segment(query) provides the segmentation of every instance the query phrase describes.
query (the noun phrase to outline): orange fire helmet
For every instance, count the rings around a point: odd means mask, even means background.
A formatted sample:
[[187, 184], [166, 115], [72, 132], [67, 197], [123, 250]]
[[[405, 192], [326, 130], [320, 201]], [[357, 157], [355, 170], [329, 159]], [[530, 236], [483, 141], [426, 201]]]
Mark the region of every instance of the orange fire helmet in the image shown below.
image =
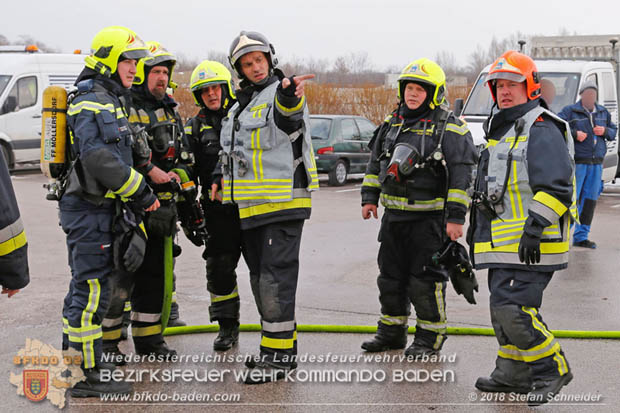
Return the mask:
[[494, 80], [501, 79], [505, 79], [517, 82], [526, 82], [526, 86], [527, 96], [529, 100], [533, 100], [539, 98], [541, 94], [541, 87], [537, 69], [533, 60], [528, 56], [512, 50], [506, 52], [493, 63], [487, 77], [486, 82], [490, 89], [494, 101], [496, 101], [495, 84]]

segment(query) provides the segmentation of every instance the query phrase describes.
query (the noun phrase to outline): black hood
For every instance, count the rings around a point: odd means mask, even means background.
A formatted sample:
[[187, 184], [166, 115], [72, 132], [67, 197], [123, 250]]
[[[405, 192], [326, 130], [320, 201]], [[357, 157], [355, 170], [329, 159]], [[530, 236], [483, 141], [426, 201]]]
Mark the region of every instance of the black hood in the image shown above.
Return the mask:
[[78, 76], [74, 84], [77, 86], [78, 83], [82, 81], [91, 79], [95, 80], [102, 85], [105, 89], [109, 91], [113, 94], [117, 96], [129, 96], [130, 92], [130, 89], [123, 87], [118, 77], [115, 72], [112, 78], [104, 76], [92, 69], [85, 67], [82, 71]]
[[418, 121], [423, 118], [427, 117], [430, 113], [432, 111], [429, 106], [424, 103], [421, 106], [414, 110], [409, 109], [405, 103], [400, 104], [399, 115], [403, 117], [406, 123], [414, 123]]
[[[404, 118], [410, 121], [416, 121], [422, 118], [429, 112], [432, 110], [430, 105], [432, 101], [435, 88], [427, 83], [421, 82], [417, 82], [413, 80], [404, 81], [399, 87], [401, 87], [401, 108], [399, 112]], [[412, 110], [408, 108], [405, 102], [404, 93], [405, 88], [408, 83], [414, 83], [422, 87], [426, 92], [426, 97], [423, 103], [416, 109]]]
[[523, 104], [506, 109], [501, 110], [495, 114], [490, 116], [483, 124], [483, 128], [485, 132], [485, 138], [488, 142], [489, 139], [497, 139], [502, 137], [510, 128], [516, 120], [524, 116], [528, 112], [541, 104], [541, 99], [535, 99]]

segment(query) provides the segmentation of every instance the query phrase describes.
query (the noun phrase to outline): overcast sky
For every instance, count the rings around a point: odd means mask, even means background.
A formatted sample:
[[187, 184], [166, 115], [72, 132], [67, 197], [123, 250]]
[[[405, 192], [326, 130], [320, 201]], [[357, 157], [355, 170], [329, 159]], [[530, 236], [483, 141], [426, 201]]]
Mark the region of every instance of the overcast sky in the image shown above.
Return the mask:
[[366, 51], [375, 67], [381, 69], [394, 65], [401, 67], [419, 57], [435, 58], [437, 51], [452, 51], [461, 65], [466, 64], [468, 55], [479, 45], [487, 47], [492, 37], [504, 38], [518, 31], [528, 34], [557, 35], [561, 28], [585, 34], [620, 34], [620, 1], [534, 0], [507, 1], [467, 0], [449, 1], [314, 0], [298, 1], [187, 0], [157, 1], [130, 0], [80, 1], [56, 0], [52, 1], [4, 0], [2, 7], [0, 33], [12, 41], [25, 33], [67, 53], [79, 48], [85, 51], [89, 49], [91, 39], [98, 30], [109, 25], [124, 25], [134, 30], [145, 40], [157, 40], [173, 52], [196, 58], [204, 58], [209, 50], [227, 51], [232, 39], [242, 30], [260, 31], [271, 40], [282, 62], [293, 57], [333, 58], [353, 52]]

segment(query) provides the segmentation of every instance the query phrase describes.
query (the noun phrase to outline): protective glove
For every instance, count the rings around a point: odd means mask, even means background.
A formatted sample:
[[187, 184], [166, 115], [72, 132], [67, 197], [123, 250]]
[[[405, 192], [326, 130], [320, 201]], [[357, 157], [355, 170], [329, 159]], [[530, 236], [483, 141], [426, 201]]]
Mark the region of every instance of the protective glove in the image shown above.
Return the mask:
[[142, 230], [138, 228], [134, 230], [123, 256], [123, 263], [127, 271], [132, 273], [136, 271], [142, 263], [144, 259], [146, 247], [146, 239], [141, 235]]
[[174, 202], [167, 205], [163, 205], [158, 209], [150, 213], [149, 213], [147, 221], [147, 229], [149, 234], [154, 234], [162, 237], [174, 235], [177, 217], [177, 211]]
[[479, 291], [479, 286], [472, 267], [466, 248], [458, 242], [447, 239], [441, 249], [433, 255], [432, 260], [435, 266], [439, 266], [447, 270], [450, 280], [457, 294], [462, 295], [471, 304], [477, 304], [473, 293]]
[[536, 264], [540, 262], [540, 245], [542, 233], [544, 228], [538, 224], [530, 217], [528, 219], [524, 228], [524, 232], [520, 241], [518, 251], [519, 260], [527, 265]]
[[185, 227], [182, 227], [185, 234], [188, 239], [195, 245], [199, 247], [203, 245], [204, 245], [204, 240], [201, 232], [197, 230], [192, 230]]
[[479, 292], [479, 286], [476, 278], [473, 272], [467, 270], [467, 268], [459, 266], [455, 267], [449, 272], [451, 281], [454, 288], [458, 295], [463, 295], [469, 304], [477, 304], [474, 295], [474, 291]]

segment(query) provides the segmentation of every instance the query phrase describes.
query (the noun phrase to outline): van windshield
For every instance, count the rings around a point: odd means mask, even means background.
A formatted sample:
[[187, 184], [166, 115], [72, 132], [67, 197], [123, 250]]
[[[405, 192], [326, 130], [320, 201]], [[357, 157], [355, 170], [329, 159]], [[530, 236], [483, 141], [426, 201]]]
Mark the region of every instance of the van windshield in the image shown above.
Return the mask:
[[2, 95], [2, 94], [9, 82], [11, 78], [11, 76], [9, 75], [0, 75], [0, 95]]
[[[551, 104], [549, 105], [551, 110], [556, 113], [560, 112], [565, 106], [575, 103], [577, 96], [577, 90], [580, 79], [580, 73], [570, 73], [540, 72], [541, 81], [546, 78], [555, 87], [555, 96]], [[470, 96], [463, 111], [463, 115], [468, 116], [488, 116], [491, 110], [493, 103], [489, 89], [485, 82], [487, 73], [482, 73], [479, 77], [470, 94]]]

